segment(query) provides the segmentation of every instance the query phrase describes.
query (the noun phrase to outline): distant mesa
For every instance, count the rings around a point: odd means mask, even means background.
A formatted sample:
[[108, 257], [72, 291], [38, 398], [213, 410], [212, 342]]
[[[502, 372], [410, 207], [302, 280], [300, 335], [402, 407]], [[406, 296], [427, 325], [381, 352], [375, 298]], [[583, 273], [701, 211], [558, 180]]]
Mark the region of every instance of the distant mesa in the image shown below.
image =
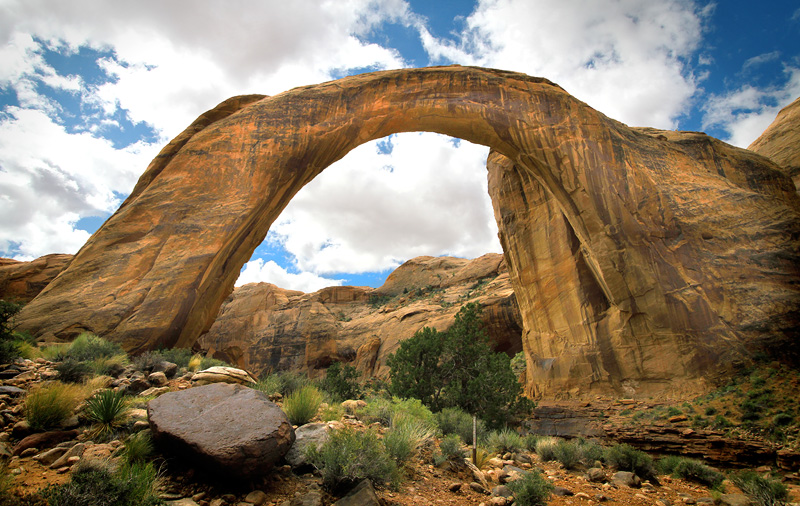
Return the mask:
[[[377, 72], [291, 90], [272, 97], [252, 95], [231, 98], [201, 116], [154, 159], [122, 206], [92, 237], [55, 280], [19, 313], [19, 327], [45, 339], [70, 339], [85, 329], [110, 338], [134, 353], [161, 347], [189, 347], [211, 328], [241, 269], [292, 197], [325, 168], [361, 143], [403, 131], [432, 131], [492, 147], [488, 162], [489, 188], [509, 276], [522, 321], [521, 343], [527, 359], [527, 392], [534, 397], [582, 397], [609, 392], [630, 396], [701, 391], [730, 365], [757, 352], [776, 353], [780, 359], [797, 363], [800, 326], [800, 197], [788, 174], [795, 176], [797, 103], [787, 108], [749, 152], [699, 133], [629, 128], [582, 103], [548, 80], [492, 69], [454, 66]], [[344, 289], [327, 293], [333, 298], [358, 296]]]

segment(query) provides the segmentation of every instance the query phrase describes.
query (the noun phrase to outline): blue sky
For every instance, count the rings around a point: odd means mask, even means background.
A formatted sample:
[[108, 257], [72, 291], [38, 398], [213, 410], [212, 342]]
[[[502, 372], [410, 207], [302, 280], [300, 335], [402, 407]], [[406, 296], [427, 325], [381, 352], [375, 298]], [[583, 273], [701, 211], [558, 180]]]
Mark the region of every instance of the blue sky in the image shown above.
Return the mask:
[[[744, 148], [753, 141], [783, 107], [800, 95], [800, 5], [796, 1], [566, 0], [405, 1], [401, 0], [189, 1], [104, 2], [91, 0], [0, 0], [0, 256], [29, 260], [48, 253], [74, 253], [119, 205], [158, 150], [196, 117], [229, 96], [245, 93], [275, 94], [290, 88], [373, 70], [456, 63], [501, 68], [549, 78], [589, 105], [629, 125], [703, 131]], [[472, 257], [501, 250], [486, 189], [485, 148], [435, 134], [401, 134], [360, 146], [304, 188], [274, 224], [268, 236], [245, 267], [240, 282], [265, 281], [309, 292], [331, 284], [380, 285], [393, 268], [418, 254]]]

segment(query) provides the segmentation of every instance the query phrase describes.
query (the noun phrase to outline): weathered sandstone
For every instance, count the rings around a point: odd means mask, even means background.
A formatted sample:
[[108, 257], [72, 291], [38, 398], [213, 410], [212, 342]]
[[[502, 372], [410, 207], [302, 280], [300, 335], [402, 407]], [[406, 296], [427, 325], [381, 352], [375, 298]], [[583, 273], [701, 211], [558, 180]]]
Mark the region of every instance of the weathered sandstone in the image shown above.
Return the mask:
[[73, 256], [64, 254], [49, 254], [28, 262], [19, 261], [0, 257], [0, 299], [27, 303], [38, 295], [69, 263]]
[[791, 177], [800, 193], [800, 97], [780, 111], [773, 123], [750, 145], [748, 149], [764, 156], [775, 162], [787, 175]]
[[492, 190], [504, 248], [526, 331], [529, 394], [548, 396], [567, 391], [577, 396], [602, 391], [645, 393], [702, 388], [705, 380], [754, 350], [778, 351], [782, 359], [796, 361], [800, 297], [798, 245], [800, 234], [800, 200], [790, 179], [768, 159], [700, 134], [633, 129], [604, 116], [545, 79], [496, 70], [453, 66], [379, 72], [291, 90], [272, 97], [234, 97], [202, 116], [158, 155], [120, 208], [90, 239], [64, 271], [18, 315], [20, 327], [41, 337], [67, 339], [86, 329], [118, 341], [129, 351], [192, 345], [211, 325], [240, 271], [275, 219], [301, 187], [360, 143], [402, 131], [434, 131], [494, 148], [489, 170], [510, 175]]
[[237, 288], [223, 304], [218, 317], [209, 331], [199, 339], [198, 345], [215, 356], [243, 368], [262, 374], [269, 371], [294, 370], [316, 375], [335, 361], [353, 364], [365, 377], [388, 374], [386, 359], [402, 342], [424, 326], [445, 330], [452, 324], [456, 313], [467, 302], [477, 302], [483, 307], [483, 319], [495, 349], [512, 354], [521, 351], [522, 322], [502, 254], [488, 254], [473, 260], [445, 257], [416, 257], [398, 267], [380, 288], [358, 287], [329, 287], [311, 294], [283, 289], [267, 283], [249, 284]]

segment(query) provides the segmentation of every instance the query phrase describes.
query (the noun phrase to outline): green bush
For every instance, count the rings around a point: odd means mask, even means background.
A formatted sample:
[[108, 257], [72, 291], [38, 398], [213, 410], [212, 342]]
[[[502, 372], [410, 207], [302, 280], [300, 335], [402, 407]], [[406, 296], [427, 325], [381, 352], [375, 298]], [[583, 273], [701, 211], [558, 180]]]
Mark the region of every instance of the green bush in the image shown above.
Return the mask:
[[788, 489], [784, 484], [776, 480], [765, 478], [752, 471], [743, 471], [738, 473], [734, 473], [728, 476], [734, 484], [746, 494], [752, 498], [759, 506], [775, 506], [782, 505], [788, 497]]
[[632, 472], [641, 478], [647, 480], [657, 483], [656, 470], [651, 457], [643, 452], [634, 448], [627, 444], [618, 444], [606, 449], [605, 461], [618, 470]]
[[344, 413], [344, 408], [339, 404], [332, 404], [324, 407], [319, 411], [319, 415], [320, 419], [324, 422], [339, 420], [343, 417]]
[[21, 309], [20, 305], [10, 301], [0, 300], [0, 364], [11, 363], [21, 355], [17, 346], [14, 342], [13, 327], [13, 319], [16, 314]]
[[517, 452], [524, 449], [524, 443], [522, 437], [515, 431], [509, 428], [505, 428], [499, 431], [494, 431], [489, 434], [486, 442], [488, 447], [492, 449], [496, 453]]
[[387, 427], [391, 426], [393, 418], [396, 414], [400, 413], [404, 416], [409, 416], [420, 420], [432, 427], [437, 427], [436, 419], [433, 413], [417, 399], [400, 399], [396, 398], [388, 399], [378, 397], [374, 397], [367, 400], [367, 404], [365, 407], [358, 409], [356, 413], [359, 418], [367, 423], [373, 423], [378, 422]]
[[325, 487], [335, 492], [347, 489], [368, 478], [376, 484], [391, 484], [398, 479], [398, 470], [395, 462], [389, 454], [375, 432], [371, 431], [357, 431], [348, 427], [330, 432], [329, 438], [318, 449], [313, 445], [308, 445], [305, 450], [307, 460], [321, 473]]
[[66, 384], [56, 381], [54, 382], [46, 383], [30, 391], [26, 396], [24, 410], [25, 416], [32, 430], [38, 431], [56, 428], [63, 422], [72, 415], [74, 411], [84, 398], [84, 392], [82, 388], [76, 385]]
[[292, 371], [283, 371], [273, 374], [277, 379], [280, 385], [279, 393], [284, 396], [289, 395], [303, 387], [311, 384], [310, 379], [304, 374]]
[[154, 451], [154, 445], [149, 430], [145, 430], [136, 433], [125, 439], [124, 444], [123, 456], [126, 462], [131, 463], [141, 463], [145, 462], [150, 458]]
[[682, 458], [675, 466], [672, 472], [672, 476], [699, 483], [713, 489], [718, 489], [722, 484], [724, 477], [722, 474], [697, 460]]
[[772, 420], [772, 423], [776, 426], [782, 427], [790, 424], [794, 421], [794, 417], [789, 414], [781, 412], [775, 415]]
[[593, 441], [589, 441], [579, 438], [575, 441], [578, 446], [581, 462], [588, 466], [593, 466], [596, 461], [603, 461], [605, 457], [605, 448], [601, 445]]
[[293, 392], [284, 399], [283, 405], [283, 409], [292, 424], [299, 426], [308, 423], [316, 415], [323, 400], [321, 392], [315, 387], [308, 385]]
[[562, 464], [565, 469], [573, 469], [578, 466], [581, 460], [581, 454], [580, 449], [577, 443], [573, 441], [560, 440], [556, 445], [553, 451], [555, 459]]
[[395, 414], [392, 420], [392, 428], [385, 434], [383, 441], [388, 453], [392, 456], [399, 465], [401, 465], [409, 460], [423, 446], [431, 442], [435, 434], [435, 429], [429, 425], [424, 420], [408, 415]]
[[49, 499], [50, 506], [155, 506], [165, 504], [157, 495], [156, 488], [158, 480], [158, 473], [152, 464], [148, 463], [127, 464], [115, 469], [105, 462], [93, 460], [87, 461], [81, 460], [72, 474], [70, 482], [50, 489], [46, 494]]
[[126, 366], [130, 364], [127, 354], [117, 354], [119, 355], [106, 356], [95, 359], [88, 363], [94, 373], [98, 375], [106, 375], [115, 377], [122, 373]]
[[104, 438], [110, 435], [122, 425], [129, 409], [125, 401], [123, 391], [116, 391], [107, 389], [97, 393], [86, 402], [85, 411], [86, 418], [94, 424], [93, 433], [96, 437]]
[[88, 363], [79, 361], [69, 358], [57, 364], [54, 368], [58, 373], [58, 377], [60, 381], [70, 383], [82, 383], [92, 372], [92, 370]]
[[559, 443], [560, 439], [552, 437], [542, 437], [536, 442], [535, 451], [542, 461], [552, 461], [556, 460], [556, 456], [555, 449]]
[[442, 455], [448, 459], [456, 459], [463, 458], [464, 454], [462, 447], [462, 440], [458, 434], [450, 434], [441, 439], [439, 447]]
[[671, 455], [660, 457], [660, 459], [656, 463], [656, 467], [659, 473], [666, 475], [671, 475], [674, 471], [677, 466], [684, 458], [679, 456]]
[[529, 433], [524, 437], [523, 441], [526, 449], [530, 451], [535, 451], [537, 442], [544, 437], [537, 434]]
[[251, 387], [260, 391], [269, 396], [276, 394], [280, 394], [282, 387], [282, 383], [280, 379], [277, 375], [272, 374], [259, 378], [256, 384]]
[[108, 341], [91, 333], [86, 332], [81, 334], [73, 341], [65, 352], [66, 358], [70, 358], [74, 360], [88, 362], [99, 358], [110, 357], [117, 355], [125, 355], [125, 351], [119, 344]]
[[362, 389], [358, 381], [360, 375], [352, 365], [343, 365], [338, 362], [334, 362], [327, 370], [325, 379], [321, 382], [321, 388], [330, 394], [333, 400], [340, 402], [351, 399], [359, 399], [362, 395]]
[[[473, 422], [472, 416], [461, 409], [457, 407], [443, 408], [440, 412], [434, 414], [436, 422], [439, 428], [444, 435], [451, 434], [456, 434], [467, 444], [472, 445]], [[479, 440], [486, 434], [486, 427], [484, 422], [479, 419], [477, 429]]]
[[515, 500], [515, 504], [519, 506], [545, 506], [554, 486], [536, 470], [530, 472], [526, 472], [522, 477], [507, 484], [513, 495]]

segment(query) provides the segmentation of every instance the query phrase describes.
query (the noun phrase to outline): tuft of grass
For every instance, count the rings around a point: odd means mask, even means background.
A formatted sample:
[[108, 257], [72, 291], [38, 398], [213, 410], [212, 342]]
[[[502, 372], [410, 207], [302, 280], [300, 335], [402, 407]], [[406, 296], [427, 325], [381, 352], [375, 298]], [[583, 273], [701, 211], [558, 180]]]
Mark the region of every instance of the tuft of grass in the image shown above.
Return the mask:
[[487, 438], [487, 446], [497, 453], [516, 452], [523, 450], [525, 446], [522, 437], [515, 431], [509, 428], [505, 428], [499, 431], [494, 431], [489, 434]]
[[378, 484], [392, 484], [398, 481], [399, 476], [396, 464], [374, 431], [357, 431], [349, 426], [331, 432], [328, 439], [318, 448], [313, 445], [308, 445], [305, 450], [307, 460], [321, 473], [324, 486], [334, 492], [351, 488], [363, 479], [369, 479]]
[[270, 374], [259, 379], [256, 384], [251, 387], [260, 391], [269, 396], [281, 392], [282, 386], [282, 382], [278, 376], [274, 374]]
[[307, 385], [287, 396], [284, 400], [283, 405], [283, 409], [292, 424], [300, 426], [307, 423], [315, 416], [323, 400], [321, 392], [315, 387]]
[[403, 416], [396, 414], [393, 418], [391, 428], [384, 437], [383, 442], [388, 452], [400, 466], [411, 458], [415, 455], [420, 448], [432, 441], [435, 434], [435, 429], [420, 419], [409, 415]]
[[26, 397], [24, 409], [25, 416], [32, 430], [39, 431], [56, 428], [63, 422], [70, 417], [78, 406], [85, 398], [85, 390], [79, 386], [56, 381], [43, 384], [31, 390]]
[[115, 377], [121, 373], [130, 362], [127, 355], [123, 353], [115, 355], [99, 357], [89, 362], [89, 366], [94, 373], [98, 375], [107, 375]]
[[530, 451], [535, 451], [536, 445], [543, 436], [536, 434], [530, 433], [523, 437], [523, 443], [526, 449]]
[[105, 438], [121, 427], [129, 410], [122, 391], [102, 390], [87, 401], [84, 409], [86, 417], [94, 424], [93, 433], [96, 437]]
[[605, 461], [618, 470], [632, 472], [644, 480], [649, 480], [654, 483], [658, 483], [655, 466], [651, 457], [645, 453], [632, 447], [627, 444], [618, 444], [606, 449], [605, 457]]
[[187, 363], [187, 368], [189, 371], [196, 372], [200, 370], [203, 360], [203, 356], [199, 354], [192, 355]]
[[94, 460], [81, 460], [73, 473], [69, 482], [51, 489], [47, 492], [50, 506], [104, 506], [108, 505], [123, 506], [157, 506], [165, 504], [157, 495], [158, 473], [152, 463], [138, 463], [128, 464], [115, 468], [107, 462]]
[[54, 368], [59, 374], [58, 378], [63, 382], [70, 383], [82, 383], [92, 372], [92, 370], [88, 363], [69, 358], [57, 364]]
[[340, 420], [344, 414], [344, 408], [339, 404], [331, 404], [323, 407], [319, 412], [320, 419], [324, 422]]
[[544, 478], [538, 470], [525, 473], [522, 477], [507, 484], [513, 495], [515, 500], [515, 504], [519, 506], [545, 506], [549, 497], [554, 487], [548, 480]]
[[136, 433], [128, 437], [123, 443], [124, 445], [123, 456], [126, 462], [131, 463], [142, 463], [147, 461], [154, 452], [154, 445], [149, 430], [145, 430]]
[[753, 471], [743, 471], [738, 473], [734, 473], [728, 476], [734, 484], [746, 494], [752, 498], [759, 506], [776, 506], [783, 505], [788, 496], [788, 490], [786, 486], [779, 481], [762, 477]]
[[535, 451], [542, 461], [552, 461], [556, 460], [556, 454], [555, 449], [560, 441], [558, 438], [550, 437], [542, 437], [536, 442]]
[[605, 457], [605, 447], [598, 443], [590, 440], [586, 440], [579, 438], [575, 441], [579, 448], [580, 458], [581, 462], [588, 466], [592, 466], [597, 461], [603, 461]]
[[[485, 448], [477, 447], [475, 454], [475, 459], [472, 463], [479, 469], [483, 469], [488, 466], [488, 461], [494, 456], [484, 449]], [[472, 460], [471, 455], [469, 460]]]

